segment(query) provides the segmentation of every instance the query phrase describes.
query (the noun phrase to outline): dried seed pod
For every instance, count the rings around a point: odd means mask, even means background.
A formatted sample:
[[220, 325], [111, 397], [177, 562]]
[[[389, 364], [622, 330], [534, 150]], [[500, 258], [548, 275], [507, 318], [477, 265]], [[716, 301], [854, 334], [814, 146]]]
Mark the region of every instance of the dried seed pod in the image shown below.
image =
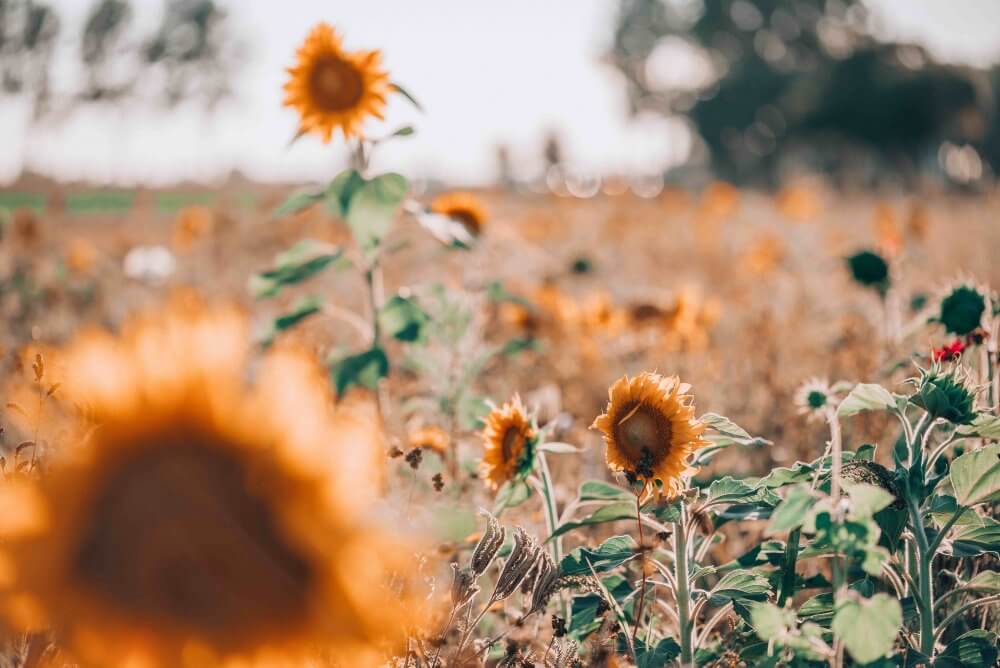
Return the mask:
[[506, 538], [506, 530], [493, 515], [481, 508], [480, 514], [487, 518], [487, 525], [473, 552], [471, 563], [472, 570], [477, 577], [483, 575], [495, 558]]
[[573, 668], [578, 660], [579, 646], [577, 642], [567, 638], [560, 638], [554, 642], [553, 657], [546, 662], [546, 668]]
[[501, 600], [509, 596], [516, 590], [536, 561], [540, 548], [535, 538], [530, 536], [520, 527], [516, 527], [514, 531], [514, 546], [499, 575], [493, 597], [494, 601]]
[[461, 609], [471, 601], [480, 589], [476, 582], [477, 576], [469, 568], [461, 568], [456, 564], [452, 563], [453, 579], [451, 590], [451, 597], [453, 605], [456, 610]]
[[532, 592], [532, 601], [529, 613], [542, 611], [553, 594], [558, 590], [556, 586], [560, 573], [559, 568], [550, 554], [546, 552], [541, 554], [538, 560], [538, 574]]

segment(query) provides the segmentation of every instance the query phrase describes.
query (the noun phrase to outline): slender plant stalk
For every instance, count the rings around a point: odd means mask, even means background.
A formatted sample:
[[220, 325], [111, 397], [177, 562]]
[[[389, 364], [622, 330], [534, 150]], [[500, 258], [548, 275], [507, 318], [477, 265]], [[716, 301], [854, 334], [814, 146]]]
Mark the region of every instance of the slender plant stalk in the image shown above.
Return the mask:
[[638, 599], [635, 610], [635, 621], [632, 634], [633, 645], [634, 645], [641, 623], [642, 617], [644, 610], [647, 580], [646, 569], [646, 558], [644, 540], [643, 524], [641, 516], [641, 501], [642, 492], [640, 491], [635, 497], [636, 519], [638, 528], [639, 548], [639, 562], [641, 573], [641, 581]]
[[681, 505], [681, 519], [673, 525], [674, 538], [676, 594], [681, 646], [681, 665], [685, 667], [693, 665], [692, 639], [693, 621], [690, 615], [690, 600], [687, 535], [687, 510], [682, 500]]
[[[554, 534], [558, 526], [558, 516], [555, 497], [555, 491], [545, 453], [539, 449], [538, 456], [539, 471], [541, 478], [541, 490], [544, 501], [546, 522], [548, 531], [550, 537]], [[553, 559], [558, 566], [561, 562], [562, 552], [562, 538], [558, 537], [550, 540]], [[563, 592], [559, 592], [559, 598], [562, 615], [568, 625], [570, 619], [570, 607]]]

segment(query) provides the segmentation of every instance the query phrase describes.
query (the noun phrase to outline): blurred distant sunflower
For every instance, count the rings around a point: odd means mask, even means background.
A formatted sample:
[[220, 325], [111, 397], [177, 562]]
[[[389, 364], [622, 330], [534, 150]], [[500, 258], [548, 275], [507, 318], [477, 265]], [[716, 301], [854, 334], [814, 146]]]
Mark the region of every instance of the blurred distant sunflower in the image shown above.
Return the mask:
[[431, 211], [443, 215], [459, 223], [474, 237], [480, 236], [488, 218], [488, 212], [480, 199], [471, 193], [465, 192], [453, 192], [440, 195], [431, 202]]
[[606, 462], [613, 471], [623, 471], [647, 482], [658, 480], [663, 483], [663, 493], [671, 497], [683, 488], [682, 476], [692, 472], [688, 465], [688, 456], [709, 443], [701, 437], [707, 427], [696, 418], [689, 384], [681, 383], [676, 376], [665, 377], [655, 373], [645, 372], [634, 378], [623, 376], [609, 388], [609, 402], [603, 414], [597, 417], [591, 427], [602, 432], [606, 446]]
[[827, 380], [815, 377], [807, 380], [796, 390], [794, 397], [794, 402], [800, 415], [805, 415], [810, 419], [824, 420], [834, 401], [833, 391]]
[[485, 449], [480, 472], [490, 488], [497, 489], [504, 483], [514, 478], [528, 463], [533, 454], [534, 441], [536, 436], [531, 421], [519, 396], [515, 395], [512, 400], [492, 410], [485, 420], [486, 424], [482, 434]]
[[369, 115], [382, 119], [387, 95], [392, 87], [388, 75], [381, 67], [381, 54], [378, 50], [347, 52], [342, 49], [342, 39], [329, 24], [319, 23], [310, 33], [297, 53], [297, 61], [294, 67], [288, 69], [290, 77], [284, 88], [286, 92], [284, 106], [296, 108], [301, 118], [301, 132], [314, 132], [322, 136], [324, 142], [329, 142], [335, 130], [339, 128], [346, 139], [361, 135], [361, 124]]
[[58, 642], [83, 665], [189, 668], [302, 665], [309, 657], [328, 656], [337, 665], [374, 666], [403, 639], [413, 615], [412, 592], [391, 591], [385, 586], [392, 571], [402, 572], [406, 549], [366, 523], [359, 503], [369, 504], [377, 492], [377, 440], [353, 423], [339, 424], [324, 376], [310, 358], [288, 350], [271, 352], [263, 361], [255, 385], [244, 383], [249, 339], [245, 318], [235, 309], [210, 310], [197, 300], [177, 299], [159, 314], [134, 321], [119, 338], [97, 333], [85, 335], [67, 349], [65, 395], [88, 416], [86, 435], [54, 455], [38, 482], [6, 482], [0, 489], [4, 515], [18, 518], [0, 523], [0, 610], [21, 630], [52, 629]]
[[172, 244], [175, 250], [182, 251], [189, 250], [197, 242], [211, 233], [214, 225], [214, 217], [212, 211], [204, 206], [188, 206], [183, 208], [178, 212], [174, 222], [172, 233]]
[[447, 432], [439, 427], [433, 426], [428, 427], [423, 427], [412, 432], [409, 436], [409, 442], [411, 447], [433, 451], [442, 457], [445, 457], [448, 451], [450, 443], [450, 438]]

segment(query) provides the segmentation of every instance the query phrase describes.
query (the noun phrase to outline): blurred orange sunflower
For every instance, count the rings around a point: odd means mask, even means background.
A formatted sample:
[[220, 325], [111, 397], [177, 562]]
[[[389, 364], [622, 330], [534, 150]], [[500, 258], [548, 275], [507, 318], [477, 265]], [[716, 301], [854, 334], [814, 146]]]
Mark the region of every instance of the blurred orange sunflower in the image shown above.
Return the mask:
[[400, 644], [415, 617], [414, 591], [387, 588], [391, 574], [403, 572], [408, 549], [365, 521], [364, 507], [377, 495], [378, 439], [355, 426], [340, 427], [323, 373], [309, 357], [288, 349], [268, 353], [252, 386], [245, 383], [250, 338], [244, 316], [234, 308], [212, 309], [186, 296], [172, 301], [163, 312], [134, 320], [119, 338], [97, 332], [82, 336], [65, 351], [65, 395], [88, 416], [75, 439], [54, 455], [39, 480], [5, 481], [0, 488], [0, 507], [6, 519], [0, 523], [0, 611], [19, 629], [30, 631], [48, 628], [81, 665], [169, 668], [292, 666], [323, 655], [338, 665], [375, 666]]
[[474, 237], [480, 236], [488, 218], [488, 212], [480, 199], [471, 193], [465, 192], [453, 192], [440, 195], [431, 202], [431, 211], [443, 215], [459, 223]]
[[535, 433], [528, 415], [518, 394], [512, 400], [492, 410], [485, 420], [486, 424], [482, 433], [485, 449], [480, 473], [490, 488], [495, 490], [507, 481], [512, 480], [531, 455], [531, 449], [534, 445]]
[[283, 106], [296, 108], [301, 118], [301, 132], [314, 132], [322, 136], [324, 142], [329, 142], [335, 130], [339, 128], [346, 139], [360, 135], [362, 122], [370, 115], [383, 120], [383, 111], [392, 85], [381, 64], [381, 52], [377, 50], [349, 52], [343, 50], [341, 38], [331, 26], [324, 22], [314, 27], [297, 53], [297, 61], [294, 67], [287, 69], [291, 79], [285, 84], [286, 97]]
[[428, 427], [423, 427], [412, 432], [409, 437], [410, 446], [414, 448], [419, 448], [432, 451], [443, 457], [447, 455], [450, 444], [450, 437], [444, 430], [439, 427], [433, 426]]
[[599, 430], [603, 435], [606, 446], [606, 461], [611, 470], [626, 472], [646, 482], [661, 481], [664, 495], [675, 496], [683, 487], [682, 477], [694, 472], [688, 465], [688, 458], [695, 451], [709, 443], [701, 438], [706, 426], [697, 420], [689, 385], [681, 382], [676, 376], [665, 377], [655, 373], [645, 372], [634, 378], [622, 377], [609, 388], [609, 402], [604, 413], [596, 418], [591, 428]]

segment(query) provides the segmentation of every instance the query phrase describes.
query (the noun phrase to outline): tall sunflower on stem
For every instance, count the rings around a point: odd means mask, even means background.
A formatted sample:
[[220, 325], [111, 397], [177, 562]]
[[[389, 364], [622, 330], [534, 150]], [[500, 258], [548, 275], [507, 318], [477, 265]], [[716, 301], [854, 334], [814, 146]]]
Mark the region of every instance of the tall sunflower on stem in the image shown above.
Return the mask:
[[679, 502], [680, 513], [673, 527], [677, 614], [681, 637], [681, 660], [684, 665], [690, 664], [693, 656], [688, 541], [689, 520], [682, 496], [695, 470], [689, 463], [690, 458], [700, 448], [711, 444], [702, 437], [707, 428], [696, 416], [690, 386], [676, 377], [644, 372], [633, 378], [624, 375], [609, 388], [609, 401], [604, 413], [596, 418], [592, 427], [602, 433], [606, 447], [606, 461], [611, 471], [624, 473], [635, 495], [635, 514], [638, 530], [641, 579], [631, 640], [634, 647], [644, 612], [647, 584], [647, 570], [642, 511], [643, 501], [655, 495]]

